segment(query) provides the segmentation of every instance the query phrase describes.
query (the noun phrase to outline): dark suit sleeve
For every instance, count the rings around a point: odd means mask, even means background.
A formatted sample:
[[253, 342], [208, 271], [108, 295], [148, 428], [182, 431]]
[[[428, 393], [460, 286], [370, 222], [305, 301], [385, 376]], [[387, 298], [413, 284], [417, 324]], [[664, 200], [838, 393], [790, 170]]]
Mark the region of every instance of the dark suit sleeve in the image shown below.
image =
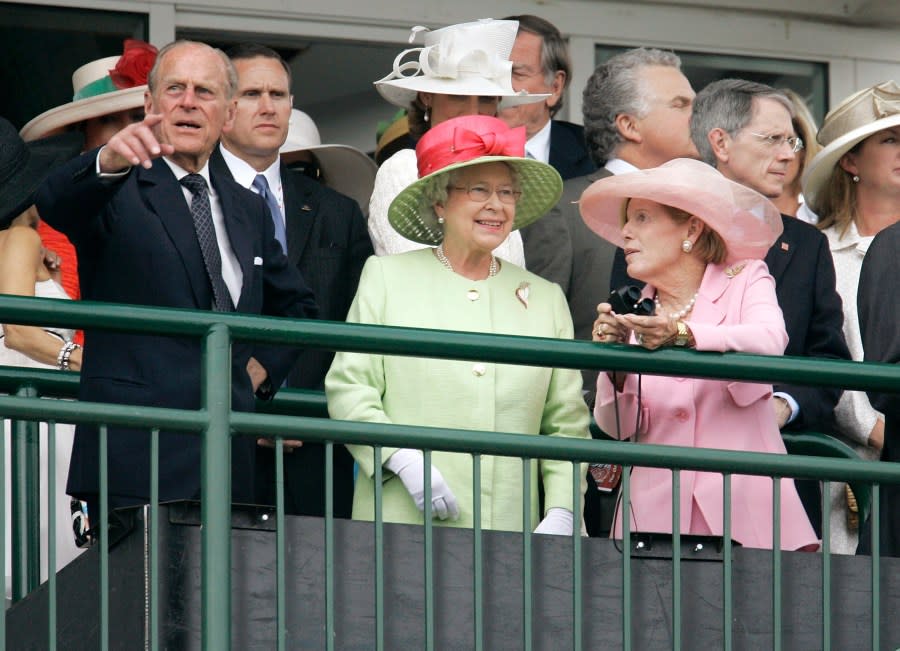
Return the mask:
[[[896, 364], [900, 363], [900, 304], [894, 297], [890, 288], [895, 287], [900, 269], [900, 247], [900, 230], [896, 225], [881, 232], [872, 242], [864, 259], [860, 276], [858, 294], [858, 313], [865, 360]], [[900, 395], [870, 392], [868, 396], [873, 406], [885, 414], [887, 420], [900, 419]]]
[[49, 176], [38, 190], [35, 201], [41, 218], [53, 227], [66, 235], [80, 250], [88, 253], [98, 248], [109, 225], [103, 221], [110, 218], [103, 210], [129, 175], [102, 180], [96, 173], [96, 164], [99, 148], [81, 155], [59, 167]]
[[559, 284], [564, 293], [568, 294], [573, 264], [573, 249], [569, 231], [563, 211], [574, 207], [563, 205], [564, 197], [549, 213], [521, 230], [526, 266], [528, 270], [549, 281]]
[[[813, 305], [806, 333], [803, 355], [807, 357], [838, 359], [851, 359], [843, 334], [843, 310], [841, 298], [837, 293], [834, 265], [825, 236], [820, 234], [817, 246], [814, 278], [796, 279], [803, 283], [814, 281]], [[826, 432], [833, 430], [834, 415], [833, 411], [842, 393], [840, 388], [806, 386], [782, 384], [774, 386], [775, 391], [789, 394], [796, 400], [800, 408], [798, 418], [789, 425], [790, 429], [809, 429]]]
[[[260, 198], [253, 197], [263, 210], [258, 215], [259, 229], [263, 236], [264, 264], [262, 314], [300, 319], [305, 318], [312, 319], [318, 316], [318, 308], [311, 290], [297, 269], [291, 266], [275, 237], [273, 223], [267, 208]], [[254, 347], [253, 355], [266, 370], [271, 387], [276, 390], [280, 387], [300, 353], [300, 349], [290, 349], [283, 347], [258, 345]]]
[[358, 285], [363, 267], [367, 259], [374, 254], [374, 248], [367, 227], [366, 221], [356, 201], [348, 200], [352, 207], [350, 219], [349, 259], [349, 266], [346, 271], [347, 277], [346, 281], [350, 289], [348, 293], [348, 303], [342, 307], [342, 319], [345, 319]]

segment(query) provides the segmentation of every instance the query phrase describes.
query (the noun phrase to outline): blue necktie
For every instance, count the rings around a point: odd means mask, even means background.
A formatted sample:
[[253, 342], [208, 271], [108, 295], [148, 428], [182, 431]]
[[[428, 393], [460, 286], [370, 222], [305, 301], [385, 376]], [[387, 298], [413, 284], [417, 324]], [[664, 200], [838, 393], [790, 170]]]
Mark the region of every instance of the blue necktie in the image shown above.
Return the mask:
[[180, 183], [188, 189], [192, 195], [190, 210], [207, 272], [213, 291], [213, 307], [215, 311], [224, 312], [234, 311], [234, 305], [230, 294], [222, 276], [221, 267], [221, 259], [211, 213], [211, 207], [208, 192], [208, 188], [204, 177], [198, 174], [189, 174], [180, 179]]
[[252, 185], [263, 198], [268, 206], [270, 211], [274, 226], [276, 239], [280, 244], [284, 253], [287, 254], [287, 245], [284, 219], [280, 208], [276, 199], [270, 189], [269, 185], [265, 176], [259, 173], [253, 181]]

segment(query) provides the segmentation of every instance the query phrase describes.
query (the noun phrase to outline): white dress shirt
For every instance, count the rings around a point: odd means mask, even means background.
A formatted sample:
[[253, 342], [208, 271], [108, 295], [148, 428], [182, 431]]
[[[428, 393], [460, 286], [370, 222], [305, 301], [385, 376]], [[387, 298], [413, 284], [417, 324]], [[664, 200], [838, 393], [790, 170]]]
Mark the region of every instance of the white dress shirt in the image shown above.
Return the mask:
[[280, 158], [276, 157], [274, 163], [262, 172], [258, 172], [246, 162], [229, 151], [220, 144], [220, 151], [235, 181], [242, 186], [258, 194], [256, 188], [252, 186], [253, 182], [258, 174], [264, 174], [270, 190], [274, 194], [281, 212], [280, 219], [285, 223], [285, 208], [283, 188], [280, 172]]
[[610, 158], [603, 167], [615, 175], [636, 171], [640, 169], [625, 160], [618, 158]]
[[544, 127], [533, 136], [527, 140], [525, 146], [526, 156], [545, 163], [549, 163], [551, 126], [551, 120], [548, 120]]

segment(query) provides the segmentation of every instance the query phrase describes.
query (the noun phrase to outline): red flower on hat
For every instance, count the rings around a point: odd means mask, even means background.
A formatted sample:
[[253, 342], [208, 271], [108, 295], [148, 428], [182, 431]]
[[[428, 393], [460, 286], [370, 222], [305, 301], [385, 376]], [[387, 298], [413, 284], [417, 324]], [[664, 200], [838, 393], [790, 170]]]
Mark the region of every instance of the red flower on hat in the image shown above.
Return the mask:
[[114, 69], [109, 71], [110, 78], [117, 89], [125, 89], [143, 85], [147, 83], [148, 75], [155, 61], [158, 52], [157, 48], [146, 42], [134, 39], [125, 39], [124, 44], [124, 50]]

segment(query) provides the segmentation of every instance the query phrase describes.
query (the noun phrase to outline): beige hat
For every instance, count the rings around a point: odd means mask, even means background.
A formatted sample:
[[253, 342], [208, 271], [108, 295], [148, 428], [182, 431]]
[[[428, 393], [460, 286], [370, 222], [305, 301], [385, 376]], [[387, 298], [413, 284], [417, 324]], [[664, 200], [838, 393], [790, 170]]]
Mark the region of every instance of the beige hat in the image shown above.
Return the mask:
[[374, 161], [361, 151], [351, 146], [336, 144], [322, 144], [320, 134], [316, 125], [309, 115], [297, 109], [292, 109], [286, 141], [279, 150], [281, 155], [299, 151], [310, 151], [315, 155], [324, 176], [326, 185], [332, 189], [356, 200], [364, 214], [368, 213], [369, 202], [374, 186], [377, 167]]
[[148, 43], [134, 39], [126, 39], [122, 55], [99, 59], [79, 67], [73, 74], [72, 79], [74, 95], [73, 101], [46, 111], [31, 120], [21, 129], [20, 134], [25, 141], [32, 141], [57, 132], [65, 127], [89, 119], [126, 110], [135, 109], [144, 106], [144, 94], [147, 89], [147, 76], [156, 58], [157, 49]]
[[881, 130], [900, 125], [900, 87], [895, 81], [886, 81], [853, 94], [828, 113], [822, 126], [818, 132], [817, 139], [824, 147], [811, 161], [803, 176], [802, 184], [804, 197], [810, 205], [815, 206], [818, 195], [829, 181], [831, 174], [843, 155], [871, 135]]
[[[410, 43], [420, 32], [424, 32], [424, 47], [404, 50], [395, 58], [392, 72], [381, 80], [374, 82], [377, 90], [388, 102], [407, 109], [419, 92], [469, 96], [500, 97], [502, 108], [543, 101], [550, 94], [530, 94], [525, 91], [516, 92], [511, 85], [512, 62], [509, 58], [518, 30], [518, 21], [508, 20], [482, 19], [477, 21], [453, 25], [432, 32], [423, 27], [413, 27]], [[408, 54], [417, 54], [417, 60], [402, 62]]]

